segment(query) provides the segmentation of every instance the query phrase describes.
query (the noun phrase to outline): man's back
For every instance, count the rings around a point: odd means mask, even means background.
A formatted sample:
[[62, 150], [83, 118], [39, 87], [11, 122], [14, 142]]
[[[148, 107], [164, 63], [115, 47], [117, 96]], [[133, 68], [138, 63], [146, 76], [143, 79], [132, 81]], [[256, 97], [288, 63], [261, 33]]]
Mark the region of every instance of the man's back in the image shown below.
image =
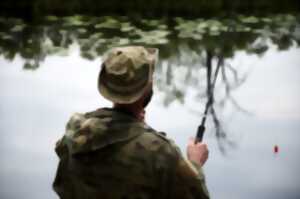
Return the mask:
[[68, 123], [65, 136], [57, 143], [56, 152], [60, 158], [60, 162], [56, 178], [54, 184], [54, 189], [62, 199], [80, 199], [84, 198], [91, 199], [154, 199], [158, 198], [162, 199], [169, 198], [208, 198], [207, 192], [202, 173], [196, 173], [193, 169], [182, 157], [176, 146], [169, 140], [149, 127], [144, 123], [139, 121], [127, 113], [111, 109], [99, 109], [97, 111], [85, 114], [75, 114]]

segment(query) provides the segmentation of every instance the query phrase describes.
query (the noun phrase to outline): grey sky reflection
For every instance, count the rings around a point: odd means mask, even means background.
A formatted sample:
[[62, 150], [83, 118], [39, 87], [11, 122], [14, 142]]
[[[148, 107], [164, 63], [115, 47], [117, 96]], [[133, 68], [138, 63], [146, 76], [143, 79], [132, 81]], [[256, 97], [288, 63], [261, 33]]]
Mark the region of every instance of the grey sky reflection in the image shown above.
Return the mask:
[[[212, 198], [223, 198], [238, 199], [257, 198], [267, 199], [282, 198], [293, 199], [300, 198], [300, 184], [299, 175], [300, 161], [299, 154], [300, 104], [299, 99], [300, 75], [300, 50], [293, 48], [284, 52], [277, 52], [276, 48], [271, 48], [262, 59], [240, 53], [231, 61], [235, 64], [240, 60], [247, 62], [255, 62], [255, 66], [245, 84], [238, 90], [234, 92], [235, 96], [244, 107], [254, 113], [254, 117], [236, 113], [232, 115], [225, 111], [223, 116], [225, 127], [231, 131], [232, 137], [238, 144], [237, 148], [230, 150], [227, 156], [222, 156], [218, 149], [216, 141], [212, 134], [213, 128], [209, 127], [204, 139], [209, 144], [210, 152], [210, 158], [205, 168], [208, 185]], [[12, 63], [0, 58], [0, 132], [0, 198], [9, 199], [25, 198], [36, 199], [41, 198], [48, 199], [57, 198], [51, 188], [57, 164], [57, 159], [54, 153], [54, 143], [63, 134], [66, 121], [72, 112], [82, 112], [92, 110], [98, 107], [111, 105], [99, 95], [96, 88], [97, 75], [99, 68], [100, 59], [92, 62], [82, 59], [79, 55], [78, 49], [75, 45], [68, 57], [49, 56], [39, 69], [33, 72], [22, 70], [23, 61], [17, 57]], [[161, 103], [161, 93], [156, 93], [154, 101], [149, 105], [147, 119], [150, 125], [159, 130], [164, 131], [179, 144], [183, 152], [185, 147], [188, 137], [193, 136], [200, 120], [199, 116], [191, 113], [190, 109], [197, 106], [201, 110], [203, 102], [195, 101], [191, 96], [184, 106], [177, 102], [172, 103], [169, 107], [165, 108]], [[280, 151], [277, 156], [271, 151], [274, 144], [279, 144]]]

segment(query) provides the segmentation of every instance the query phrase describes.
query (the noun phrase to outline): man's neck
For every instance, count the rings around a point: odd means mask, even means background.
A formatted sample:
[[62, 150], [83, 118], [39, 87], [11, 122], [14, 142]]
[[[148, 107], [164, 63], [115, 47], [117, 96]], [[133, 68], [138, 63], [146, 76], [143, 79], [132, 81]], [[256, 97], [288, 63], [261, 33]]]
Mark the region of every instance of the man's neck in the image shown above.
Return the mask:
[[132, 115], [140, 121], [144, 121], [145, 114], [145, 110], [144, 109], [141, 105], [137, 104], [114, 104], [113, 108], [119, 110], [121, 110]]

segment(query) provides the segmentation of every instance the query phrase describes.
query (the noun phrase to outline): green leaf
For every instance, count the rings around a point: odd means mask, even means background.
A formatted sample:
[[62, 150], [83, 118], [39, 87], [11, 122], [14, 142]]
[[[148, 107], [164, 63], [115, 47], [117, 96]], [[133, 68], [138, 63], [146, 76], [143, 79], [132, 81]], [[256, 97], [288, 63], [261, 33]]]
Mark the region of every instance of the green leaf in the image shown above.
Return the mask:
[[252, 16], [248, 17], [240, 16], [240, 21], [244, 23], [258, 23], [259, 21], [260, 20], [256, 17]]
[[95, 27], [97, 29], [105, 28], [110, 29], [119, 29], [121, 26], [120, 22], [115, 19], [111, 17], [106, 17], [106, 20], [103, 22], [96, 24]]
[[49, 21], [52, 21], [53, 22], [58, 20], [59, 18], [55, 16], [46, 16], [45, 19]]
[[140, 43], [151, 44], [165, 44], [169, 42], [168, 38], [167, 40], [167, 35], [171, 34], [170, 33], [169, 31], [165, 30], [157, 30], [147, 31], [137, 30], [136, 34], [140, 36], [140, 38], [139, 39], [135, 39], [134, 42]]

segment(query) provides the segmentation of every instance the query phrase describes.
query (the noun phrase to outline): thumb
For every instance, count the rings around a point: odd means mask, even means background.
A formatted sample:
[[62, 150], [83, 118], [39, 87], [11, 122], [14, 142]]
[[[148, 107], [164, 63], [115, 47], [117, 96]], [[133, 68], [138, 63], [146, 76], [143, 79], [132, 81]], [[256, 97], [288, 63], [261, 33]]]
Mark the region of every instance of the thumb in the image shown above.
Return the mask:
[[190, 137], [189, 140], [189, 145], [194, 145], [195, 139], [194, 137]]

